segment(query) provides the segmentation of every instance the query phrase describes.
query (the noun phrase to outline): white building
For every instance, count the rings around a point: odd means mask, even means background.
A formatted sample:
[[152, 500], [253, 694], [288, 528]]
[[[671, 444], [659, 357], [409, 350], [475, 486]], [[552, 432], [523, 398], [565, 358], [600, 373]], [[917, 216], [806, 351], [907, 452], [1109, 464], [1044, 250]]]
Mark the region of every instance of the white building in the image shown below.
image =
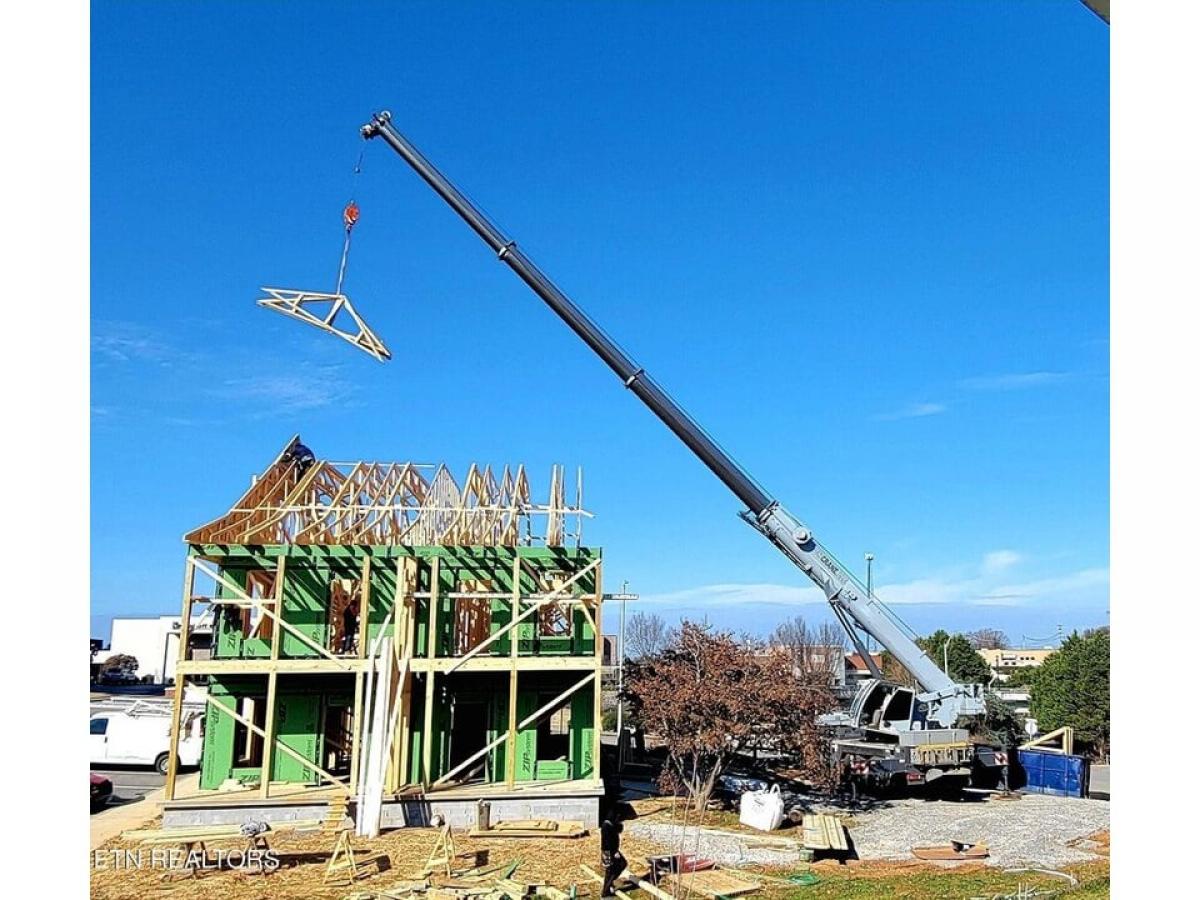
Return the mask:
[[[154, 683], [161, 684], [174, 679], [175, 667], [179, 652], [180, 616], [155, 616], [151, 617], [129, 617], [113, 618], [111, 625], [111, 637], [108, 650], [99, 652], [93, 662], [102, 663], [107, 659], [117, 655], [131, 655], [138, 660], [136, 675], [140, 680], [149, 676]], [[212, 629], [211, 617], [196, 616], [191, 625], [191, 645], [196, 649], [207, 647], [211, 643]]]

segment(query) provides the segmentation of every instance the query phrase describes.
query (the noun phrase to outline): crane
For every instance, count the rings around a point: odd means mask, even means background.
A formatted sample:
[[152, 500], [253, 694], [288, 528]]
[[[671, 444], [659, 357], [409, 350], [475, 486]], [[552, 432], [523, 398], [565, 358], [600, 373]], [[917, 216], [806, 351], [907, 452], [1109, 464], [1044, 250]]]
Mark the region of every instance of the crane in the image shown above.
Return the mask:
[[[886, 607], [817, 539], [812, 530], [763, 488], [714, 441], [637, 362], [632, 359], [565, 294], [394, 126], [390, 112], [380, 111], [360, 129], [364, 139], [382, 138], [467, 224], [617, 376], [625, 386], [686, 445], [747, 508], [738, 515], [776, 547], [821, 590], [874, 677], [859, 691], [845, 724], [863, 723], [874, 711], [874, 723], [901, 732], [927, 732], [932, 729], [957, 731], [958, 723], [986, 712], [982, 685], [956, 683], [925, 654]], [[903, 714], [887, 714], [895, 697], [864, 647], [859, 631], [871, 636], [910, 672], [918, 686], [914, 703], [903, 704]]]

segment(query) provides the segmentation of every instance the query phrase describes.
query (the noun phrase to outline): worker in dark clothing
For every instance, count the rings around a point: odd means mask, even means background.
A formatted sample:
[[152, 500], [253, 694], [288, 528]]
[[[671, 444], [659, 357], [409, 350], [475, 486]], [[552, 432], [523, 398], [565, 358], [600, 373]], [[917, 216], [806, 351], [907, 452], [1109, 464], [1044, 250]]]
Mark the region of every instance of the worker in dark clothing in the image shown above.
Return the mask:
[[340, 653], [347, 654], [354, 652], [355, 640], [358, 628], [358, 616], [352, 603], [347, 603], [342, 612], [342, 640]]
[[296, 467], [298, 476], [302, 477], [307, 470], [315, 463], [315, 455], [307, 446], [297, 441], [292, 447], [287, 456], [286, 459], [294, 463]]
[[615, 816], [607, 816], [600, 825], [601, 839], [601, 865], [604, 871], [604, 879], [601, 891], [601, 898], [613, 897], [613, 885], [616, 880], [627, 867], [627, 862], [619, 850], [620, 837], [623, 827], [620, 823], [614, 820]]

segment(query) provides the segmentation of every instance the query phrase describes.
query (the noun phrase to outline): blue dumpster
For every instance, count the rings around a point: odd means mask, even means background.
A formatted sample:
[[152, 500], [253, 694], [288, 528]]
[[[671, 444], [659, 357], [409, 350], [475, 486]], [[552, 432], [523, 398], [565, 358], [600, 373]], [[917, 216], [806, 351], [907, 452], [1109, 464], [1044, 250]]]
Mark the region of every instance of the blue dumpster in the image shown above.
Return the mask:
[[1084, 757], [1033, 750], [1021, 750], [1017, 752], [1023, 779], [1022, 789], [1028, 792], [1070, 797], [1082, 797], [1086, 795], [1087, 785], [1088, 763]]

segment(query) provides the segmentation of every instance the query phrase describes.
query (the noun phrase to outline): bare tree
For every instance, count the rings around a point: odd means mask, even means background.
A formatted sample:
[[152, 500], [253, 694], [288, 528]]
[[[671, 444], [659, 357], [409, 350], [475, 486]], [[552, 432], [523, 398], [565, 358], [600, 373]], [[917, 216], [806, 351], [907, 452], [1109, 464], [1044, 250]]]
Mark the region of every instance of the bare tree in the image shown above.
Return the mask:
[[807, 683], [818, 681], [827, 683], [834, 675], [836, 666], [842, 665], [845, 648], [845, 635], [839, 627], [827, 621], [814, 628], [810, 627], [801, 614], [779, 623], [768, 639], [771, 646], [786, 652], [791, 656], [793, 668], [798, 678]]
[[999, 629], [988, 627], [969, 632], [966, 636], [974, 649], [1005, 649], [1009, 644], [1007, 635]]
[[633, 614], [628, 620], [625, 631], [625, 646], [623, 650], [626, 659], [641, 660], [658, 655], [667, 645], [671, 638], [671, 632], [663, 619], [658, 615], [639, 612]]
[[718, 778], [733, 758], [749, 749], [768, 749], [791, 756], [802, 777], [817, 782], [827, 777], [829, 754], [825, 736], [817, 724], [817, 716], [836, 706], [826, 685], [807, 686], [788, 676], [793, 668], [784, 654], [763, 652], [761, 644], [743, 644], [728, 633], [685, 620], [659, 655], [629, 665], [628, 684], [631, 705], [641, 722], [664, 741], [669, 755], [659, 780], [666, 790], [685, 789], [694, 810], [703, 810]]

